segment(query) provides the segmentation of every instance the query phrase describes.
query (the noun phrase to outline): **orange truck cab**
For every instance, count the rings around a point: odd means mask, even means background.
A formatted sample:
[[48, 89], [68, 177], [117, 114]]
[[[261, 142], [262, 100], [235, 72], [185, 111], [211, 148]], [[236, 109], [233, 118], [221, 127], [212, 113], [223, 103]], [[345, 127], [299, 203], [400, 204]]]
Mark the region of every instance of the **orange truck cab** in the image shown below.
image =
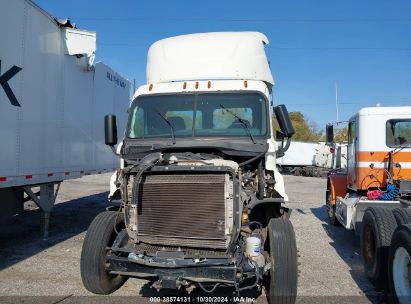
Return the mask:
[[[383, 206], [387, 208], [395, 208], [401, 205], [401, 197], [411, 195], [411, 107], [368, 107], [362, 109], [349, 119], [348, 126], [348, 136], [347, 169], [330, 172], [327, 178], [327, 200], [326, 204], [330, 222], [334, 224], [340, 223], [347, 229], [353, 229], [357, 231], [360, 226], [365, 209], [369, 207]], [[331, 140], [332, 128], [327, 127], [327, 141]]]

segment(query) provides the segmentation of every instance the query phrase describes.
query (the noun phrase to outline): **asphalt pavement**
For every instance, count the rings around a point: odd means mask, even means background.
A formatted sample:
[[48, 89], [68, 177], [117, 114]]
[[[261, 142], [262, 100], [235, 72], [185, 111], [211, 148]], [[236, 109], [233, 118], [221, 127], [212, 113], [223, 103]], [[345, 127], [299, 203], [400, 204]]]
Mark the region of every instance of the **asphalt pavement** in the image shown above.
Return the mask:
[[[154, 303], [160, 299], [172, 302], [187, 302], [187, 294], [179, 292], [157, 292], [145, 280], [129, 279], [124, 286], [110, 296], [94, 296], [82, 286], [79, 269], [79, 261], [82, 243], [88, 226], [94, 217], [109, 205], [107, 199], [110, 174], [101, 174], [63, 182], [52, 216], [50, 238], [46, 241], [41, 238], [39, 231], [40, 211], [31, 203], [27, 203], [25, 212], [0, 226], [0, 302], [77, 303]], [[326, 180], [320, 178], [285, 176], [286, 189], [290, 199], [289, 206], [293, 209], [291, 219], [296, 233], [299, 256], [299, 270], [298, 303], [380, 303], [385, 300], [383, 294], [375, 290], [365, 277], [362, 267], [358, 237], [352, 232], [328, 224], [326, 211], [324, 207]], [[212, 298], [197, 288], [190, 296], [191, 302], [225, 302], [225, 296], [232, 297], [234, 289], [225, 287], [217, 289]], [[244, 303], [249, 302], [266, 303], [264, 292], [254, 289], [243, 294], [239, 302]]]

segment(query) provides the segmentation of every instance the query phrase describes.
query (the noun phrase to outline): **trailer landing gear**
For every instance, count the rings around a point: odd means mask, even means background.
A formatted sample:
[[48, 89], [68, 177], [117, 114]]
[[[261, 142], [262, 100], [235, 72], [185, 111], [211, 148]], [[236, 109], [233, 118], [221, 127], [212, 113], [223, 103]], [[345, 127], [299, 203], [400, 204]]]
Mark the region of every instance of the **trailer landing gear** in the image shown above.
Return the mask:
[[[32, 189], [33, 186], [28, 186], [24, 187], [24, 190], [28, 196], [26, 200], [33, 200], [41, 210], [41, 233], [44, 240], [47, 240], [49, 236], [49, 232], [50, 216], [52, 210], [60, 187], [61, 181], [56, 183], [52, 183], [44, 184], [39, 185], [40, 191], [36, 193], [33, 192]], [[54, 185], [57, 185], [56, 190], [54, 190]]]

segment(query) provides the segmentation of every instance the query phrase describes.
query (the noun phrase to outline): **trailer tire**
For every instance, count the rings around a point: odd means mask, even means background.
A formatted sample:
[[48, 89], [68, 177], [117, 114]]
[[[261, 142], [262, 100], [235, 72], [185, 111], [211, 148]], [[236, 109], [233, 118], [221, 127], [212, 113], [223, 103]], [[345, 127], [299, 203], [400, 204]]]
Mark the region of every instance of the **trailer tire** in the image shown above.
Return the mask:
[[395, 231], [391, 243], [389, 257], [389, 295], [391, 303], [410, 303], [411, 299], [411, 278], [409, 270], [409, 265], [411, 262], [411, 225], [400, 225]]
[[108, 252], [106, 248], [112, 245], [117, 235], [114, 229], [115, 222], [118, 231], [124, 228], [124, 218], [122, 213], [111, 211], [106, 211], [97, 215], [90, 225], [85, 237], [82, 248], [80, 264], [80, 271], [83, 284], [87, 290], [95, 294], [109, 294], [115, 291], [123, 285], [128, 278], [118, 275], [112, 275], [107, 272], [105, 268], [106, 259], [105, 258]]
[[384, 208], [368, 207], [365, 212], [362, 223], [361, 240], [361, 249], [365, 273], [369, 280], [378, 288], [385, 288], [387, 283], [388, 275], [388, 269], [387, 265], [388, 261], [389, 248], [392, 236], [397, 226], [397, 224], [392, 211]]
[[398, 225], [401, 226], [399, 225], [411, 224], [411, 209], [403, 208], [396, 208], [392, 210], [392, 212], [395, 218]]
[[302, 171], [301, 168], [297, 167], [294, 171], [294, 176], [301, 176], [302, 175]]
[[268, 238], [266, 246], [270, 252], [271, 269], [269, 271], [269, 276], [265, 276], [265, 286], [267, 299], [269, 304], [292, 304], [296, 302], [298, 273], [297, 264], [297, 249], [295, 235], [293, 227], [290, 221], [284, 218], [274, 218], [269, 221], [268, 226]]

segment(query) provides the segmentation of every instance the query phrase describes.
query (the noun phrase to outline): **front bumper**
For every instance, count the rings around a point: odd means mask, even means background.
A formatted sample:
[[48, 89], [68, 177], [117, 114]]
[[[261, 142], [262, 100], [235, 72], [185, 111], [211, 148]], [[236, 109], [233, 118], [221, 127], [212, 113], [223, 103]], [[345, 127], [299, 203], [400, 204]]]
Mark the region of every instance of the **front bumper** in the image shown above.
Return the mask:
[[209, 283], [222, 283], [235, 285], [237, 269], [235, 262], [230, 258], [185, 258], [181, 255], [179, 256], [173, 252], [169, 257], [165, 255], [161, 257], [155, 256], [144, 256], [140, 254], [131, 253], [127, 256], [122, 257], [112, 254], [107, 257], [108, 266], [107, 269], [110, 274], [116, 274], [126, 276], [152, 280], [157, 280], [161, 282], [162, 288], [170, 288], [174, 289], [192, 282]]

